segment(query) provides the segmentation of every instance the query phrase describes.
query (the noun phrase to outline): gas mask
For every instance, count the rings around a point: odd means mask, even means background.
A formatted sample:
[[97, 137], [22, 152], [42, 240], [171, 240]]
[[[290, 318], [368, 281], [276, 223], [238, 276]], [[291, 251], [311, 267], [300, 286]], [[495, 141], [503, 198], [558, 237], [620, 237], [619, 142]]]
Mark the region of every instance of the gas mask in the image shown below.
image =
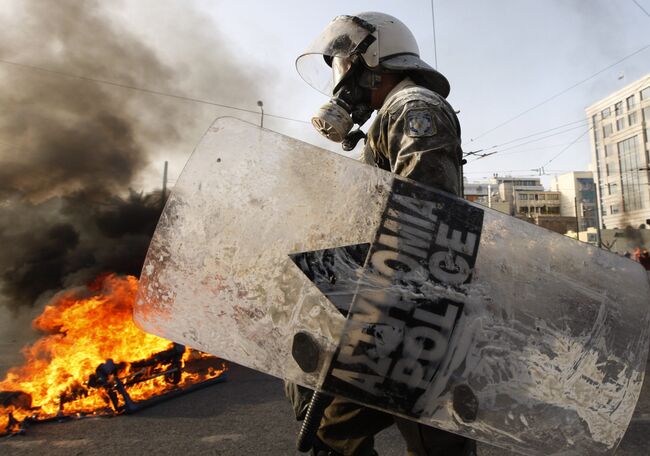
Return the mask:
[[342, 143], [343, 149], [347, 151], [352, 150], [361, 139], [366, 135], [358, 128], [352, 132], [353, 124], [363, 125], [370, 117], [373, 111], [371, 107], [371, 90], [377, 86], [380, 81], [380, 76], [364, 67], [357, 59], [335, 57], [330, 61], [334, 77], [334, 96], [318, 110], [311, 120], [314, 127], [323, 135], [332, 141]]

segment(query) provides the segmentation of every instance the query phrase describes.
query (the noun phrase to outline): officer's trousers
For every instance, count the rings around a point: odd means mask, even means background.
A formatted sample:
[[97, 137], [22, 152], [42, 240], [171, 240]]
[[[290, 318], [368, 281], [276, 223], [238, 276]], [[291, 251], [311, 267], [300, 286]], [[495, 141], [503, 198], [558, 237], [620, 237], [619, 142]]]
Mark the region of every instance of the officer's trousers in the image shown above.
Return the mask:
[[[475, 442], [464, 437], [417, 423], [413, 421], [368, 408], [336, 396], [326, 409], [317, 435], [320, 440], [331, 449], [344, 456], [369, 456], [373, 454], [374, 435], [395, 423], [407, 443], [407, 456], [476, 456]], [[287, 382], [284, 388], [298, 419], [303, 419], [312, 394], [311, 390]]]

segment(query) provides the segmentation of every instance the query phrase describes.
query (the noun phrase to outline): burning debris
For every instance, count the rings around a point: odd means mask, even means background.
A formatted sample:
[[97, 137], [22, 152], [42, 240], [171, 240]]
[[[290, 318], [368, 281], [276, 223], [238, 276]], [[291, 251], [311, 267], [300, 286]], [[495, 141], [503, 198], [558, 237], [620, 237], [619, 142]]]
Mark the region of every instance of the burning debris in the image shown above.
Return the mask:
[[0, 381], [0, 434], [22, 433], [28, 423], [92, 416], [102, 416], [133, 412], [167, 398], [222, 380], [227, 368], [223, 361], [146, 333], [137, 328], [132, 320], [132, 310], [138, 283], [137, 278], [104, 275], [87, 287], [64, 292], [55, 297], [34, 322], [34, 327], [47, 334], [23, 350], [26, 360], [23, 366], [11, 369], [4, 380]]
[[[158, 36], [150, 42], [121, 17], [123, 13], [99, 1], [61, 0], [55, 10], [36, 0], [24, 0], [0, 12], [10, 26], [0, 27], [0, 53], [5, 62], [0, 69], [0, 104], [10, 107], [0, 119], [0, 309], [11, 318], [0, 322], [0, 329], [10, 328], [17, 334], [12, 325], [49, 300], [49, 304], [33, 325], [47, 334], [25, 350], [26, 364], [11, 370], [0, 384], [0, 433], [18, 431], [30, 421], [131, 412], [160, 398], [223, 378], [223, 362], [139, 331], [131, 321], [131, 309], [138, 279], [104, 275], [91, 286], [71, 289], [109, 271], [127, 276], [139, 273], [162, 206], [161, 192], [139, 193], [128, 189], [141, 188], [152, 163], [176, 151], [185, 152], [217, 112], [125, 87], [139, 87], [159, 92], [196, 94], [234, 104], [254, 103], [258, 96], [249, 89], [256, 84], [254, 68], [237, 65], [229, 47], [202, 12], [183, 5], [155, 9], [159, 17], [183, 17], [183, 21], [172, 20], [173, 39], [165, 44]], [[51, 296], [61, 289], [71, 290]]]

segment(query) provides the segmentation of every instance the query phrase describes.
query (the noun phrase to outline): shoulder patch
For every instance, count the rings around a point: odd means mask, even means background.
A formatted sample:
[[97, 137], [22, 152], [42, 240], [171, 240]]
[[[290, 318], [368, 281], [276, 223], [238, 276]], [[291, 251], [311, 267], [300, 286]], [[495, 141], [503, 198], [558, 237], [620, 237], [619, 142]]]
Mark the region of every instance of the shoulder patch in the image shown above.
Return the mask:
[[430, 110], [426, 108], [414, 108], [416, 109], [411, 109], [406, 112], [405, 134], [410, 137], [425, 137], [434, 136], [437, 132], [437, 128]]

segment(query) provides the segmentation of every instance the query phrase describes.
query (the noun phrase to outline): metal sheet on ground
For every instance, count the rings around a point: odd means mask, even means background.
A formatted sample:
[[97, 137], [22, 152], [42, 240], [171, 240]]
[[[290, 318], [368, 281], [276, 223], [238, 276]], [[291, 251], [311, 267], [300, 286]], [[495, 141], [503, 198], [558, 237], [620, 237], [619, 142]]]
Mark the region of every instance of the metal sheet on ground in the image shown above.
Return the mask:
[[[527, 454], [612, 454], [629, 423], [642, 383], [648, 344], [650, 290], [644, 270], [636, 263], [516, 219], [273, 132], [226, 117], [215, 122], [190, 159], [170, 197], [147, 256], [135, 311], [136, 322], [145, 330], [305, 386], [319, 389], [450, 431]], [[318, 350], [295, 350], [297, 339]]]

